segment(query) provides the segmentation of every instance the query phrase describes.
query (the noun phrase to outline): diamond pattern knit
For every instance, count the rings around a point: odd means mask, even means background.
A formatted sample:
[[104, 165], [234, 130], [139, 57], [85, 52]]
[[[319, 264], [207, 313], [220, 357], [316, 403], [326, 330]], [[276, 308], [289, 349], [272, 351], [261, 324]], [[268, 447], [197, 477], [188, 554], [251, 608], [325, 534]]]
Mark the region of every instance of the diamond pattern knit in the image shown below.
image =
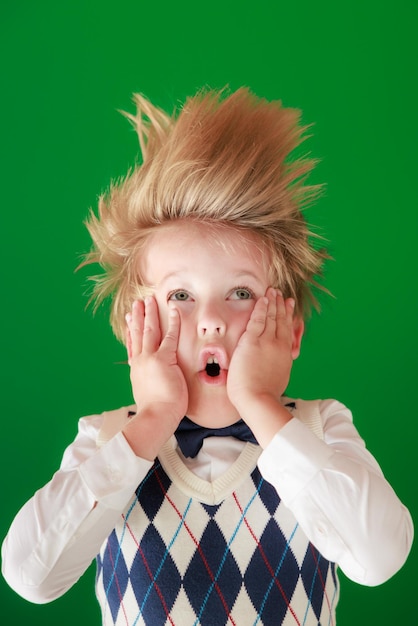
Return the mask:
[[132, 501], [98, 555], [96, 589], [101, 606], [104, 625], [131, 626], [137, 625], [158, 626], [168, 624], [179, 626], [266, 625], [330, 626], [335, 624], [335, 609], [338, 598], [339, 588], [335, 565], [327, 561], [307, 539], [291, 512], [283, 504], [274, 488], [263, 479], [257, 467], [252, 467], [219, 503], [207, 504], [178, 486], [175, 473], [157, 461], [139, 486]]

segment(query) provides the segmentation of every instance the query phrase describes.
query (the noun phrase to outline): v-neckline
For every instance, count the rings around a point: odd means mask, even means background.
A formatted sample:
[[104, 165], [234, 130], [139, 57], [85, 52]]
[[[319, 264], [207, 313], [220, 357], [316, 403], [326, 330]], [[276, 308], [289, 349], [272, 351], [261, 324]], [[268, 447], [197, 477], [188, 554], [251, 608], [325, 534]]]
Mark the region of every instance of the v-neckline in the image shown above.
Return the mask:
[[158, 458], [164, 470], [175, 485], [185, 494], [205, 504], [212, 505], [218, 504], [231, 494], [248, 476], [255, 468], [262, 450], [260, 446], [247, 442], [237, 458], [228, 469], [213, 481], [204, 480], [195, 474], [188, 468], [179, 455], [176, 448], [176, 441], [173, 436], [160, 450]]

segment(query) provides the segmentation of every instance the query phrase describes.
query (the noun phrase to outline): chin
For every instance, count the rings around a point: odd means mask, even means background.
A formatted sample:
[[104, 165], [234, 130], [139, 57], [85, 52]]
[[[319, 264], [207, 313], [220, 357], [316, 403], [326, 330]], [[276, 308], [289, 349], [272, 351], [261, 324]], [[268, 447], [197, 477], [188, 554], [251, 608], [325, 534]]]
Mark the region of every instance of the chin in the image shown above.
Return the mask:
[[202, 401], [191, 402], [186, 413], [187, 417], [197, 424], [211, 428], [220, 428], [231, 425], [241, 419], [239, 414], [235, 408], [228, 399], [222, 398], [222, 399], [214, 397], [209, 400], [206, 398], [204, 402]]

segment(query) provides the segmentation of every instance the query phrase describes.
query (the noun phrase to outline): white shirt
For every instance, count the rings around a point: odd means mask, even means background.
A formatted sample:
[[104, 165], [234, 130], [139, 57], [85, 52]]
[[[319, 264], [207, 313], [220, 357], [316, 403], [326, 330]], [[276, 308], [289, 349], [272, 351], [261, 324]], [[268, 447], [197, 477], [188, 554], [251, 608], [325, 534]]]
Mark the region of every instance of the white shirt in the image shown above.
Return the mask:
[[[354, 427], [350, 411], [334, 399], [319, 402], [324, 436], [323, 441], [295, 417], [279, 431], [259, 458], [258, 465], [263, 477], [273, 484], [284, 503], [293, 513], [309, 539], [326, 558], [337, 563], [349, 578], [364, 585], [380, 584], [392, 576], [405, 562], [412, 544], [413, 526], [409, 512], [399, 500]], [[78, 436], [65, 452], [59, 469], [48, 484], [35, 493], [16, 516], [2, 547], [3, 574], [10, 586], [27, 600], [40, 603], [51, 601], [66, 592], [78, 579], [91, 563], [139, 484], [153, 464], [149, 461], [136, 457], [122, 433], [118, 433], [102, 446], [96, 445], [103, 420], [102, 414], [80, 419]], [[224, 472], [239, 456], [244, 444], [232, 438], [207, 438], [196, 459], [186, 459], [179, 453], [186, 465], [202, 479], [212, 481]]]

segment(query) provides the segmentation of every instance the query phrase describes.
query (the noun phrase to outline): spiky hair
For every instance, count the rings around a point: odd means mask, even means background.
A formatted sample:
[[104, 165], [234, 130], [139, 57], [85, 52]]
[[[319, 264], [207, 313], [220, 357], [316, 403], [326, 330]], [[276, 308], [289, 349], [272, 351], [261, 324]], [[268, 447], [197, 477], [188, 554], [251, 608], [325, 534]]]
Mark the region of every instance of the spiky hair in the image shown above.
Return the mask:
[[93, 298], [97, 304], [111, 295], [111, 323], [116, 336], [123, 340], [126, 314], [131, 308], [133, 300], [144, 296], [148, 287], [142, 283], [138, 268], [141, 251], [149, 236], [159, 225], [176, 220], [192, 220], [214, 225], [226, 225], [255, 234], [270, 253], [273, 286], [281, 288], [285, 296], [295, 298], [297, 314], [306, 315], [317, 302], [313, 291], [326, 254], [312, 245], [312, 235], [301, 211], [318, 195], [319, 187], [306, 184], [306, 178], [316, 162], [307, 157], [291, 158], [291, 153], [306, 137], [306, 128], [300, 124], [300, 111], [283, 107], [280, 101], [271, 102], [257, 97], [245, 87], [233, 92], [205, 90], [186, 100], [184, 106], [170, 116], [141, 95], [134, 95], [137, 110], [135, 115], [127, 114], [138, 135], [142, 156], [142, 164], [137, 165], [122, 181], [112, 184], [108, 192], [99, 198], [98, 217], [91, 211], [86, 224], [93, 241], [93, 247], [83, 264], [99, 263], [105, 272], [91, 278], [94, 282]]

